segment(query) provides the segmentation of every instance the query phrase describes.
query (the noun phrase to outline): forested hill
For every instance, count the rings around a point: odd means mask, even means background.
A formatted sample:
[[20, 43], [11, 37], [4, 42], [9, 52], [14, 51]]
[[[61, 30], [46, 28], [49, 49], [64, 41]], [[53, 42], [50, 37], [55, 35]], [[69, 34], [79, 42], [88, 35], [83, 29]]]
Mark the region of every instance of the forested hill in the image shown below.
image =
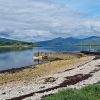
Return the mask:
[[27, 42], [15, 40], [8, 39], [4, 38], [0, 38], [0, 46], [11, 46], [20, 47], [18, 46], [22, 47], [20, 46], [32, 47], [36, 47], [36, 45], [35, 44], [31, 42]]

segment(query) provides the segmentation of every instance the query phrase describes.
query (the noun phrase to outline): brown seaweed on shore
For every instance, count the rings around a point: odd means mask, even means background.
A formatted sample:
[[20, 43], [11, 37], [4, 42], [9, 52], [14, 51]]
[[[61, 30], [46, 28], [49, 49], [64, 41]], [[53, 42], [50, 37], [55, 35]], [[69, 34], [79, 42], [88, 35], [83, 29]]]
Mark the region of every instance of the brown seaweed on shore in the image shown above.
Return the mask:
[[62, 83], [60, 85], [65, 87], [67, 85], [73, 85], [83, 80], [85, 80], [92, 76], [91, 74], [78, 74], [74, 76], [72, 76], [64, 77], [67, 79]]
[[17, 68], [8, 69], [6, 70], [2, 70], [1, 69], [0, 74], [5, 73], [13, 73], [23, 71], [21, 70], [28, 68], [32, 68], [28, 66], [25, 67]]
[[100, 68], [95, 68], [94, 70], [89, 73], [92, 74], [100, 70]]
[[55, 82], [56, 80], [57, 79], [53, 77], [49, 77], [45, 79], [46, 84], [48, 82]]
[[20, 100], [24, 99], [28, 97], [30, 97], [36, 94], [37, 93], [42, 93], [54, 90], [60, 88], [66, 87], [68, 85], [73, 85], [83, 80], [85, 80], [92, 76], [91, 74], [83, 74], [85, 75], [81, 74], [77, 74], [77, 75], [65, 77], [65, 80], [60, 84], [54, 87], [53, 87], [46, 89], [35, 92], [28, 94], [17, 97], [16, 97], [9, 99], [6, 100]]

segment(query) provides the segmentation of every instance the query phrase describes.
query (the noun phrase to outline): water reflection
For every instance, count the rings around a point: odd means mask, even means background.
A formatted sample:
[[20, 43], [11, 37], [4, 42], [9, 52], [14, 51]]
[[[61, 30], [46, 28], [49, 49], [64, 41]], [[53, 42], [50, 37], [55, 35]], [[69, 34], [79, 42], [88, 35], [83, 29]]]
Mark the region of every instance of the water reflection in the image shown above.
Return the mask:
[[[64, 51], [80, 51], [81, 49], [81, 47], [76, 46], [72, 47], [74, 46], [69, 46], [67, 47], [52, 47], [46, 48], [48, 47], [40, 48], [32, 48], [24, 49], [18, 48], [20, 49], [16, 48], [11, 49], [13, 48], [11, 48], [7, 49], [9, 48], [5, 48], [1, 49], [0, 47], [0, 70], [4, 70], [13, 68], [17, 68], [31, 65], [39, 63], [35, 61], [32, 59], [32, 58], [34, 54], [34, 53], [38, 52], [39, 49], [40, 53], [42, 51], [47, 51], [45, 52], [51, 51], [55, 51], [59, 52]], [[100, 48], [100, 47], [92, 47], [96, 50], [99, 50]], [[83, 50], [88, 50], [89, 47], [84, 47]]]

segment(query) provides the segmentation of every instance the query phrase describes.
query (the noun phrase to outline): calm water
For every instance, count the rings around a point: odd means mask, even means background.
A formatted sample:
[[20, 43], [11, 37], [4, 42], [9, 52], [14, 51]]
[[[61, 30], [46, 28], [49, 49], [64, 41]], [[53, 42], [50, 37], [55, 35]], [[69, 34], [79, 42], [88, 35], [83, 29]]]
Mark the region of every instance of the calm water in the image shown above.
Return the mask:
[[[57, 52], [64, 51], [74, 51], [72, 52], [76, 51], [80, 51], [81, 49], [81, 47], [75, 47], [69, 46], [71, 47], [62, 47], [48, 48], [37, 48], [22, 50], [13, 50], [15, 49], [11, 50], [4, 50], [0, 49], [0, 70], [4, 70], [13, 68], [17, 68], [31, 65], [36, 64], [38, 63], [36, 62], [32, 59], [32, 58], [34, 54], [35, 53], [39, 50], [40, 51], [47, 51], [45, 52], [52, 51], [59, 51]], [[92, 47], [96, 50], [100, 50], [100, 47]], [[89, 47], [84, 47], [83, 50], [88, 50]]]

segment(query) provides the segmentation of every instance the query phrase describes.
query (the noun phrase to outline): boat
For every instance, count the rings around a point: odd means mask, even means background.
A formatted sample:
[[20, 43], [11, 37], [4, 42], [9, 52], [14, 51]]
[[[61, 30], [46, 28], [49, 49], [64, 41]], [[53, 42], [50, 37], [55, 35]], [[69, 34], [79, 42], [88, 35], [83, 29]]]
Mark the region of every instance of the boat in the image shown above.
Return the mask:
[[33, 56], [33, 60], [42, 60], [44, 58], [41, 56]]

